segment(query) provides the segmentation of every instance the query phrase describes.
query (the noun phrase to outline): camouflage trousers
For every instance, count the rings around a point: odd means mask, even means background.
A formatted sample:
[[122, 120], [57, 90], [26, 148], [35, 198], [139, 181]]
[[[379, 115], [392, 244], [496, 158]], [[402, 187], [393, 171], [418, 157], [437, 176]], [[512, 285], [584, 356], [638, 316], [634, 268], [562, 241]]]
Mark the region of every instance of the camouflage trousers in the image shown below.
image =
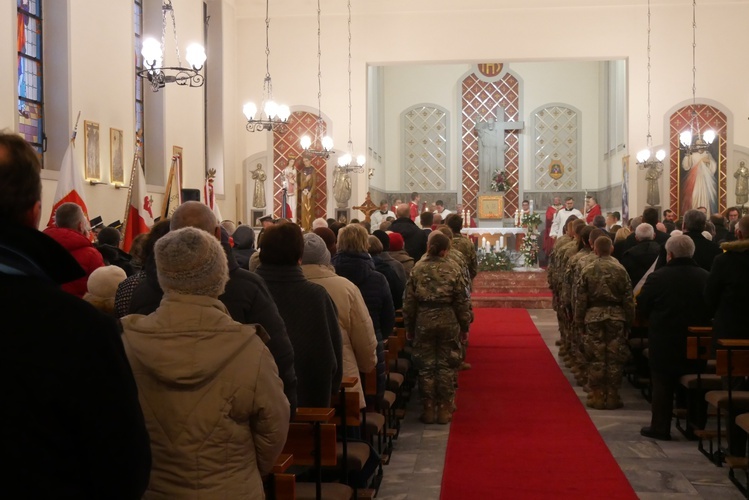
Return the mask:
[[618, 390], [621, 383], [623, 368], [631, 353], [627, 344], [627, 329], [624, 321], [611, 320], [599, 321], [601, 322], [586, 323], [583, 340], [587, 365], [588, 385], [591, 390]]
[[412, 355], [415, 367], [418, 371], [418, 380], [420, 393], [422, 400], [432, 400], [435, 404], [452, 403], [455, 392], [455, 370], [460, 366], [462, 359], [461, 343], [459, 336], [459, 327], [452, 309], [447, 308], [419, 310], [416, 321]]

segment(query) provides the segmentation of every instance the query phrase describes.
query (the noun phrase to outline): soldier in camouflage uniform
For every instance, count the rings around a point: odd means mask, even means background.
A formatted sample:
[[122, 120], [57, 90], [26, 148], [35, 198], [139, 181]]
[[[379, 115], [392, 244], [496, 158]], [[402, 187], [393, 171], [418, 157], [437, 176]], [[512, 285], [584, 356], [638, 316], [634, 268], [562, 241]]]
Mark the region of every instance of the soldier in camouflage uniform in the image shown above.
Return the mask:
[[[588, 238], [594, 227], [586, 225], [582, 227], [577, 238], [577, 252], [569, 258], [567, 264], [562, 282], [562, 289], [561, 294], [562, 300], [565, 304], [569, 304], [568, 316], [572, 318], [572, 312], [575, 304], [573, 300], [573, 286], [579, 271], [578, 267], [578, 263], [582, 258], [591, 253]], [[580, 385], [579, 374], [579, 370], [576, 366], [576, 358], [575, 354], [577, 343], [578, 332], [574, 322], [571, 323], [567, 338], [565, 362], [571, 370]]]
[[452, 248], [463, 255], [467, 264], [467, 269], [469, 276], [469, 286], [478, 273], [478, 267], [477, 254], [473, 242], [469, 239], [461, 235], [463, 221], [460, 215], [456, 214], [449, 214], [445, 222], [452, 232]]
[[615, 409], [623, 406], [619, 393], [624, 365], [629, 357], [627, 338], [629, 326], [634, 318], [634, 304], [632, 284], [624, 267], [610, 255], [613, 245], [610, 239], [598, 237], [595, 242], [594, 250], [598, 258], [584, 268], [581, 273], [579, 286], [577, 290], [579, 306], [575, 311], [575, 322], [584, 325], [584, 342], [586, 357], [588, 361], [588, 383], [589, 389], [587, 406], [598, 409]]
[[553, 289], [556, 293], [557, 311], [562, 342], [560, 347], [559, 356], [563, 358], [567, 356], [568, 342], [571, 320], [569, 312], [570, 308], [569, 298], [562, 295], [563, 289], [563, 279], [569, 257], [577, 252], [577, 247], [578, 231], [585, 225], [585, 221], [581, 219], [577, 219], [567, 224], [567, 233], [570, 237], [569, 241], [561, 246], [556, 252], [552, 291]]
[[413, 359], [419, 374], [419, 386], [423, 407], [421, 419], [424, 423], [435, 423], [435, 410], [437, 423], [444, 424], [450, 422], [454, 405], [454, 374], [461, 362], [460, 342], [466, 337], [470, 321], [469, 303], [462, 271], [455, 263], [445, 257], [450, 248], [450, 239], [441, 232], [435, 231], [428, 236], [427, 255], [414, 266], [406, 286], [403, 314], [408, 338], [413, 340]]
[[[557, 279], [559, 263], [561, 259], [560, 254], [565, 247], [573, 238], [568, 231], [570, 224], [578, 218], [572, 214], [567, 220], [563, 229], [564, 234], [555, 241], [552, 251], [549, 257], [549, 264], [547, 268], [547, 280], [553, 295], [552, 306], [557, 315], [560, 332], [560, 338], [555, 344], [561, 347], [563, 343], [562, 339], [564, 335], [562, 331], [564, 323], [559, 305], [559, 291], [557, 288]], [[563, 348], [560, 348], [560, 355], [563, 355]]]
[[[573, 335], [571, 343], [573, 359], [571, 362], [578, 384], [588, 391], [587, 382], [587, 361], [585, 357], [583, 338], [584, 340], [584, 327], [576, 323], [573, 326]], [[595, 228], [590, 232], [585, 245], [591, 250], [578, 259], [576, 269], [573, 273], [572, 298], [573, 318], [577, 312], [576, 310], [579, 306], [579, 296], [578, 289], [580, 281], [579, 278], [582, 271], [586, 266], [599, 257], [593, 251], [595, 240], [599, 237], [604, 236], [608, 237], [607, 233], [601, 229]]]

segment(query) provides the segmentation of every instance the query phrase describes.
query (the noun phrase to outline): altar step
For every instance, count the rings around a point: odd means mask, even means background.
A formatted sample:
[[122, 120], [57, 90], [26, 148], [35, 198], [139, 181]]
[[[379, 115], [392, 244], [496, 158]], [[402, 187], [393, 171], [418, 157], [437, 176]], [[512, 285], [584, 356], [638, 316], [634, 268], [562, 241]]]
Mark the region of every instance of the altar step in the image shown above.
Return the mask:
[[548, 287], [546, 271], [511, 271], [501, 272], [489, 271], [487, 272], [479, 272], [473, 283], [472, 304], [474, 308], [484, 308], [488, 307], [503, 308], [548, 309], [552, 308], [552, 295]]

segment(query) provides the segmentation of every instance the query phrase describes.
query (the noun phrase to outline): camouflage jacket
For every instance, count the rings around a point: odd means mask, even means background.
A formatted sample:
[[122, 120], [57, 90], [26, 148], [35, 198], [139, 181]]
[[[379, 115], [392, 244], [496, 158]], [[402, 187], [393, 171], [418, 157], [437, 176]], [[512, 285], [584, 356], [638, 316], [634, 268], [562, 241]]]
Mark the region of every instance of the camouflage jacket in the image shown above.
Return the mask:
[[403, 307], [404, 320], [408, 328], [412, 330], [420, 306], [452, 308], [462, 332], [468, 331], [471, 318], [468, 295], [463, 271], [453, 260], [443, 257], [425, 256], [414, 267], [407, 282]]
[[568, 259], [561, 287], [560, 298], [563, 303], [573, 304], [573, 287], [579, 274], [582, 269], [579, 264], [586, 256], [592, 253], [589, 247], [584, 247]]
[[470, 239], [458, 235], [453, 237], [452, 244], [452, 248], [462, 254], [466, 262], [468, 272], [470, 280], [472, 280], [476, 277], [478, 270], [478, 265], [476, 249]]
[[549, 285], [553, 288], [554, 279], [556, 268], [559, 258], [559, 253], [561, 249], [565, 244], [569, 242], [571, 238], [565, 234], [556, 240], [554, 244], [553, 249], [549, 257], [549, 264], [547, 268], [547, 278]]
[[580, 258], [577, 263], [577, 269], [573, 277], [573, 281], [571, 291], [571, 297], [570, 301], [572, 305], [574, 315], [576, 306], [578, 308], [579, 300], [579, 294], [578, 290], [580, 285], [580, 278], [582, 270], [589, 264], [596, 260], [599, 257], [592, 251], [591, 251]]
[[558, 252], [558, 257], [555, 263], [554, 277], [552, 283], [552, 290], [559, 295], [561, 294], [563, 281], [567, 263], [571, 256], [577, 253], [577, 241], [573, 238], [561, 247]]
[[635, 308], [631, 281], [624, 267], [614, 258], [610, 256], [604, 256], [596, 259], [581, 270], [577, 292], [577, 303], [575, 309], [575, 323], [590, 323], [608, 320], [615, 320], [624, 321], [629, 324], [633, 321]]

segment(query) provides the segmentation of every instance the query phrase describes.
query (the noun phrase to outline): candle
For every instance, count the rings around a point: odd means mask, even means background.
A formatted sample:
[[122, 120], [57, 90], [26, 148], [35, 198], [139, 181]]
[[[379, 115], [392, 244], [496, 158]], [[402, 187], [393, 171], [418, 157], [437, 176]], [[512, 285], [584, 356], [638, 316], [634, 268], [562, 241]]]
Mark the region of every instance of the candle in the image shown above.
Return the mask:
[[486, 238], [484, 237], [482, 237], [482, 248], [485, 248], [486, 246]]
[[532, 200], [530, 200], [530, 212], [533, 213], [534, 209], [534, 201]]
[[487, 240], [487, 242], [485, 242], [485, 250], [487, 253], [490, 252], [490, 244]]
[[504, 248], [504, 239], [503, 235], [500, 235], [498, 240], [500, 249], [501, 248]]
[[498, 253], [500, 250], [500, 243], [501, 235], [500, 238], [497, 239], [495, 245], [495, 251]]

